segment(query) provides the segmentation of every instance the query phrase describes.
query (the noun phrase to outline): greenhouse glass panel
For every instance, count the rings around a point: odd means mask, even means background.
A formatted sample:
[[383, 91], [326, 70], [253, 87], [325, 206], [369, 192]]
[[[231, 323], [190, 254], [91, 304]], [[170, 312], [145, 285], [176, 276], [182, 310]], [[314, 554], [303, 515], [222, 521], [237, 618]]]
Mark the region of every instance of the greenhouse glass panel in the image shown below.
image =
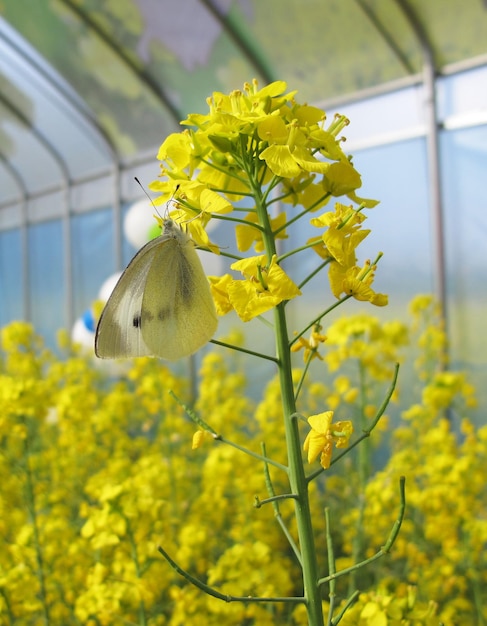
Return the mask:
[[23, 264], [27, 261], [22, 256], [21, 231], [19, 229], [0, 232], [0, 327], [16, 319], [23, 319], [26, 313], [23, 300]]
[[56, 331], [61, 328], [65, 328], [67, 323], [65, 311], [65, 301], [64, 246], [62, 222], [57, 220], [38, 224], [30, 227], [28, 233], [30, 260], [29, 286], [32, 304], [32, 311], [31, 320], [37, 332], [43, 335], [48, 345], [52, 346], [56, 345]]

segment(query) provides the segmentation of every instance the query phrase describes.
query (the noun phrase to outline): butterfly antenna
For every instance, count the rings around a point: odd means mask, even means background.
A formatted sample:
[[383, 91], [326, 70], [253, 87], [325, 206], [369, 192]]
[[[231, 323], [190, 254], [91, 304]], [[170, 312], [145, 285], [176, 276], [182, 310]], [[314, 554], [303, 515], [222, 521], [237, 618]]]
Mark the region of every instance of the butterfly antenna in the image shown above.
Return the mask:
[[[134, 179], [141, 188], [144, 193], [149, 200], [157, 214], [161, 219], [162, 220], [164, 219], [159, 212], [152, 198], [151, 198], [146, 190], [140, 181], [137, 177], [134, 177]], [[175, 197], [180, 185], [178, 184], [175, 189], [173, 193], [169, 199], [166, 204], [166, 213], [168, 213], [168, 208], [170, 204]]]

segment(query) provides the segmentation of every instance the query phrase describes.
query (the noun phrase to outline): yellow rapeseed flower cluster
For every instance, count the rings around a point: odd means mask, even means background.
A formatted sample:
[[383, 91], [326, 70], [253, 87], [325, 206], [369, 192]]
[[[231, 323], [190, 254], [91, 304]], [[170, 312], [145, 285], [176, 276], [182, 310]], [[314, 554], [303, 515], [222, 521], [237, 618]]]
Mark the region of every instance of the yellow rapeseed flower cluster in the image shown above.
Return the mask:
[[[300, 296], [302, 292], [286, 272], [285, 258], [277, 255], [274, 241], [288, 237], [287, 231], [298, 219], [305, 219], [320, 231], [312, 241], [286, 255], [291, 257], [309, 246], [328, 261], [331, 290], [336, 298], [350, 297], [379, 306], [387, 305], [387, 295], [375, 293], [372, 287], [377, 261], [358, 265], [356, 249], [370, 231], [363, 228], [364, 210], [375, 206], [378, 201], [357, 197], [356, 192], [363, 183], [350, 158], [343, 150], [341, 134], [349, 120], [340, 114], [329, 122], [321, 109], [295, 101], [296, 92], [286, 92], [287, 84], [278, 80], [260, 89], [256, 80], [229, 94], [214, 92], [208, 100], [208, 114], [191, 114], [182, 122], [186, 130], [167, 136], [157, 153], [161, 164], [161, 180], [151, 183], [151, 189], [162, 194], [155, 202], [164, 203], [173, 198], [176, 208], [170, 212], [171, 217], [186, 226], [196, 244], [218, 254], [226, 254], [208, 236], [205, 229], [211, 219], [235, 223], [237, 251], [246, 252], [253, 246], [257, 256], [235, 257], [230, 269], [237, 273], [209, 278], [218, 314], [223, 315], [234, 310], [243, 321], [247, 322], [282, 303]], [[339, 202], [318, 216], [309, 217], [339, 196], [351, 200], [350, 206]], [[234, 205], [244, 198], [248, 201], [245, 209]], [[285, 212], [285, 206], [300, 207], [298, 211]]]

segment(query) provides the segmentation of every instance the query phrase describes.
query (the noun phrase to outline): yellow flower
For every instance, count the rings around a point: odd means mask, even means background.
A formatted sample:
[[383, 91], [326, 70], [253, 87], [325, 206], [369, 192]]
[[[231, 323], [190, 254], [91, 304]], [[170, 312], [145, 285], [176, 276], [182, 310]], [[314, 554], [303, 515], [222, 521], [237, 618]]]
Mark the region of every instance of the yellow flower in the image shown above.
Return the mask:
[[359, 174], [348, 160], [328, 164], [326, 174], [323, 178], [323, 186], [325, 190], [330, 192], [334, 196], [340, 196], [348, 194], [361, 186], [361, 178]]
[[3, 350], [8, 353], [12, 352], [16, 352], [20, 350], [31, 352], [36, 345], [38, 345], [38, 339], [35, 334], [32, 325], [24, 322], [15, 321], [0, 330], [0, 345]]
[[350, 436], [353, 432], [353, 426], [351, 421], [339, 421], [334, 424], [332, 422], [334, 413], [332, 410], [308, 417], [308, 422], [312, 429], [305, 439], [304, 446], [304, 450], [308, 452], [308, 462], [311, 463], [320, 455], [320, 464], [324, 469], [328, 469], [330, 465], [333, 445], [334, 441], [337, 448], [347, 448]]
[[[260, 153], [259, 158], [265, 161], [270, 170], [276, 175], [285, 178], [293, 178], [300, 175], [302, 171], [320, 173], [326, 175], [330, 168], [330, 163], [317, 159], [310, 149], [311, 145], [309, 127], [301, 125], [296, 119], [286, 125], [282, 118], [272, 118], [259, 123], [259, 136], [263, 139], [268, 141], [270, 145]], [[320, 141], [316, 141], [317, 136], [315, 134], [313, 143], [317, 143], [319, 148], [325, 147], [323, 143], [325, 136], [330, 141], [330, 134], [321, 134]], [[339, 148], [334, 158], [346, 158]], [[331, 139], [338, 147], [335, 138]], [[359, 182], [358, 187], [361, 183], [359, 175], [357, 174]], [[349, 168], [353, 170], [352, 166], [347, 162]], [[346, 172], [349, 179], [351, 174]]]
[[214, 436], [209, 431], [205, 430], [198, 430], [193, 434], [192, 445], [192, 449], [194, 450], [202, 446], [205, 442], [209, 440], [214, 441]]
[[422, 315], [430, 309], [436, 309], [435, 313], [438, 313], [438, 306], [431, 294], [419, 294], [413, 298], [409, 304], [408, 309], [411, 315], [418, 317]]
[[188, 131], [183, 131], [185, 132], [169, 134], [160, 147], [157, 158], [166, 163], [172, 168], [177, 171], [182, 171], [191, 164], [191, 159], [193, 155], [193, 148], [194, 146], [191, 133]]
[[367, 218], [359, 211], [354, 209], [350, 206], [346, 206], [340, 203], [335, 203], [334, 212], [330, 211], [310, 220], [310, 224], [319, 228], [328, 227], [322, 236], [323, 241], [330, 255], [341, 265], [349, 267], [355, 264], [355, 250], [358, 246], [368, 235], [371, 231], [361, 228], [363, 221]]
[[313, 237], [308, 239], [306, 243], [310, 248], [318, 254], [322, 259], [327, 260], [327, 259], [331, 260], [332, 258], [326, 246], [323, 241], [322, 237]]
[[328, 202], [331, 194], [324, 192], [323, 187], [320, 183], [315, 183], [316, 175], [303, 171], [300, 175], [291, 179], [283, 179], [281, 185], [283, 192], [281, 200], [284, 203], [291, 204], [294, 206], [299, 205], [311, 211], [316, 211]]
[[[169, 209], [169, 216], [182, 227], [187, 229], [197, 246], [208, 249], [215, 253], [220, 254], [217, 246], [211, 243], [205, 229], [212, 216], [231, 212], [233, 208], [232, 204], [221, 195], [208, 188], [206, 184], [196, 181], [187, 180], [179, 181], [176, 186], [174, 180], [163, 182], [158, 182], [151, 184], [151, 189], [164, 193], [155, 202], [155, 204], [167, 204]], [[163, 226], [163, 217], [154, 216], [162, 229]]]
[[228, 312], [229, 307], [233, 308], [243, 321], [248, 321], [274, 307], [282, 301], [289, 300], [301, 294], [299, 289], [278, 264], [275, 255], [267, 266], [265, 255], [243, 259], [232, 264], [231, 268], [240, 271], [244, 276], [246, 280], [234, 280], [228, 275], [221, 278], [210, 277], [212, 292], [216, 301], [217, 310]]
[[329, 277], [332, 291], [336, 298], [339, 298], [341, 294], [350, 295], [360, 301], [367, 301], [377, 306], [386, 306], [388, 303], [388, 295], [376, 293], [371, 287], [374, 277], [374, 272], [375, 266], [371, 266], [368, 260], [363, 268], [355, 267], [345, 268], [334, 261], [330, 266]]
[[220, 277], [214, 276], [209, 276], [210, 288], [215, 304], [218, 315], [222, 316], [230, 312], [233, 308], [228, 295], [228, 290], [229, 286], [234, 280], [230, 274], [226, 274]]
[[325, 335], [320, 334], [321, 328], [320, 324], [316, 324], [311, 332], [309, 341], [303, 337], [300, 337], [293, 345], [291, 349], [292, 352], [296, 352], [303, 348], [304, 348], [303, 358], [305, 362], [314, 358], [317, 358], [323, 361], [323, 357], [319, 354], [318, 350], [320, 343], [324, 343], [327, 338]]

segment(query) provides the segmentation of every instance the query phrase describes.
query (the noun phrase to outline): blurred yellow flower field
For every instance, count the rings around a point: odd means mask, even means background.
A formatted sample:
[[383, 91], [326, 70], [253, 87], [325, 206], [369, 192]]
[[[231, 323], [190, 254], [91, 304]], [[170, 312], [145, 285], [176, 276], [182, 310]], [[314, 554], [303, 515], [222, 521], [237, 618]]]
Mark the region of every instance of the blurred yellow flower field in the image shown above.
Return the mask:
[[[50, 353], [27, 324], [15, 323], [2, 330], [0, 382], [1, 489], [0, 500], [0, 615], [2, 624], [103, 625], [120, 624], [175, 625], [307, 624], [302, 606], [226, 603], [206, 595], [176, 574], [157, 551], [160, 544], [180, 566], [225, 594], [276, 597], [300, 595], [299, 568], [270, 506], [253, 507], [255, 497], [266, 498], [264, 464], [211, 437], [192, 450], [195, 427], [171, 393], [189, 403], [189, 384], [155, 359], [138, 359], [120, 379], [108, 379], [91, 361], [66, 344], [61, 358]], [[348, 567], [361, 558], [369, 557], [384, 543], [397, 516], [399, 475], [406, 475], [407, 508], [401, 531], [389, 557], [355, 573], [352, 584], [362, 593], [343, 618], [343, 624], [439, 625], [480, 624], [486, 620], [487, 466], [487, 427], [476, 428], [468, 419], [468, 408], [474, 404], [474, 391], [461, 373], [437, 369], [441, 345], [438, 322], [428, 300], [410, 327], [397, 323], [380, 324], [373, 316], [361, 315], [340, 319], [328, 328], [320, 376], [302, 386], [301, 401], [313, 414], [331, 396], [335, 415], [352, 420], [355, 435], [366, 427], [367, 411], [383, 394], [385, 365], [401, 359], [404, 348], [415, 342], [416, 376], [394, 395], [402, 408], [402, 418], [388, 418], [389, 428], [370, 441], [365, 453], [348, 457], [332, 467], [311, 486], [310, 499], [317, 526], [317, 548], [325, 553], [324, 506], [331, 510], [330, 523], [337, 566]], [[217, 433], [232, 433], [234, 442], [260, 454], [260, 442], [265, 442], [268, 456], [285, 461], [285, 448], [278, 385], [272, 380], [259, 403], [250, 400], [240, 362], [217, 349], [203, 359], [199, 373], [199, 397], [194, 409]], [[281, 503], [279, 513], [295, 534], [291, 503]], [[275, 489], [286, 488], [278, 469], [269, 467]], [[338, 580], [337, 595], [346, 597], [349, 581]], [[378, 450], [378, 438], [391, 447], [386, 455]], [[302, 442], [311, 430], [301, 422]], [[299, 366], [293, 371], [296, 382], [301, 378]]]

